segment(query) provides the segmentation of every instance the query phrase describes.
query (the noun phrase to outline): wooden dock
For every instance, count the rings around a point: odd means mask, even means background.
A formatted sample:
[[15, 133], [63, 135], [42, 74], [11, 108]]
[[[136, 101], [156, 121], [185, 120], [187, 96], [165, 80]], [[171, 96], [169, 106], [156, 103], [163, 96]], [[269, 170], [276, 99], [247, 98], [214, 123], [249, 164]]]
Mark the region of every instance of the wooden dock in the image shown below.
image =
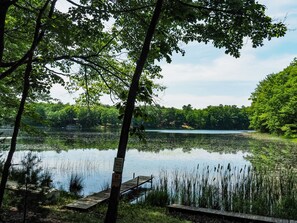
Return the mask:
[[[110, 189], [104, 190], [99, 192], [77, 200], [65, 206], [66, 208], [78, 210], [85, 211], [109, 199], [111, 189], [109, 188]], [[121, 195], [142, 185], [149, 182], [153, 183], [152, 182], [153, 177], [151, 176], [139, 176], [130, 180], [123, 183], [122, 183], [120, 191], [120, 195]]]
[[185, 214], [194, 215], [206, 216], [222, 220], [228, 220], [240, 222], [253, 223], [297, 223], [297, 221], [295, 220], [283, 219], [271, 217], [262, 216], [249, 214], [230, 212], [211, 209], [194, 207], [176, 204], [172, 204], [167, 206], [169, 212], [172, 213], [181, 213]]

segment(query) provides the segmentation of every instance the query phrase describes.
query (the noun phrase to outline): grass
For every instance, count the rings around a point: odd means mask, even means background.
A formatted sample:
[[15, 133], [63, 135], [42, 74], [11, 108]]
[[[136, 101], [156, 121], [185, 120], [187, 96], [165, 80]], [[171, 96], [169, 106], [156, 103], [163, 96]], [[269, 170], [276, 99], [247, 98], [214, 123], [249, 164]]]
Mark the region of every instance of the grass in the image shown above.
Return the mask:
[[166, 214], [166, 209], [164, 208], [156, 207], [145, 205], [130, 205], [126, 203], [122, 204], [121, 205], [119, 211], [119, 223], [126, 223], [137, 222], [150, 223], [154, 222], [163, 223], [167, 222], [176, 223], [185, 223], [190, 221], [183, 220], [170, 216]]
[[[36, 222], [49, 222], [78, 223], [103, 223], [107, 207], [105, 205], [97, 208], [96, 210], [87, 212], [79, 212], [65, 209], [60, 206], [44, 206], [42, 212], [36, 213], [36, 216], [30, 218], [30, 211], [28, 215], [27, 221], [32, 223]], [[166, 213], [166, 209], [164, 208], [155, 207], [143, 205], [133, 205], [126, 203], [121, 203], [119, 207], [118, 218], [117, 223], [151, 223], [155, 222], [162, 223], [190, 223], [190, 221], [184, 220], [177, 217], [171, 216]], [[9, 213], [15, 217], [19, 215], [20, 217], [13, 222], [21, 222], [22, 217], [21, 213]], [[38, 216], [42, 217], [40, 220]], [[6, 222], [12, 222], [11, 220]]]
[[[74, 201], [78, 197], [65, 191], [61, 191], [59, 199], [53, 204], [34, 206], [28, 203], [28, 208], [26, 222], [35, 223], [40, 222], [51, 223], [55, 222], [56, 223], [99, 223], [104, 222], [105, 214], [107, 210], [107, 204], [100, 205], [93, 210], [86, 212], [81, 212], [70, 210], [64, 208], [65, 205]], [[118, 218], [117, 223], [150, 223], [154, 222], [163, 223], [190, 223], [190, 221], [184, 220], [177, 217], [168, 215], [164, 206], [164, 208], [141, 204], [132, 204], [122, 201], [121, 201], [119, 205]], [[6, 223], [15, 222], [23, 222], [23, 209], [18, 209], [19, 201], [15, 201], [15, 195], [10, 192], [5, 194], [5, 205], [1, 213], [2, 218]]]
[[[291, 168], [285, 169], [257, 169], [250, 166], [245, 166], [240, 168], [236, 167], [231, 167], [231, 165], [223, 166], [220, 164], [214, 167], [200, 167], [190, 172], [174, 171], [171, 175], [166, 172], [161, 173], [159, 182], [155, 185], [153, 193], [149, 196], [148, 203], [152, 200], [162, 201], [164, 205], [171, 203], [177, 203], [185, 205], [236, 212], [245, 213], [291, 219], [297, 219], [297, 174], [296, 169]], [[160, 194], [166, 199], [160, 200]]]

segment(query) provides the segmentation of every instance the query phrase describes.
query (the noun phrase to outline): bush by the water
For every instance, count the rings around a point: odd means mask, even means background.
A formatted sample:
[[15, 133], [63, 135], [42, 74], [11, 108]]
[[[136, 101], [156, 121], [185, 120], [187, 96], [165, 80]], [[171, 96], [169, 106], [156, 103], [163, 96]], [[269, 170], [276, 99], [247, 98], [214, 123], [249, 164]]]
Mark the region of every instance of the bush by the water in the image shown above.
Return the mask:
[[69, 191], [72, 193], [76, 195], [79, 195], [83, 188], [83, 179], [82, 177], [77, 175], [78, 174], [71, 174], [70, 180], [69, 183]]
[[152, 206], [164, 207], [169, 204], [170, 198], [170, 197], [167, 191], [158, 190], [154, 190], [152, 191], [146, 195], [145, 202], [145, 204]]
[[28, 152], [21, 160], [19, 164], [14, 166], [11, 170], [10, 175], [10, 179], [16, 181], [21, 185], [29, 184], [42, 187], [44, 186], [49, 187], [51, 187], [52, 181], [52, 177], [51, 173], [47, 170], [44, 170], [41, 166], [41, 158], [31, 152]]

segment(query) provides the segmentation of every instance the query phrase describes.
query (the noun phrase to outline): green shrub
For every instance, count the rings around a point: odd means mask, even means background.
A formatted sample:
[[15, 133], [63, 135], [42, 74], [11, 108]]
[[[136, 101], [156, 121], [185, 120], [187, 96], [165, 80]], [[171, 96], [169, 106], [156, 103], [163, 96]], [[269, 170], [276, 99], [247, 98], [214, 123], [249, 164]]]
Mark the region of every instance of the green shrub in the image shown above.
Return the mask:
[[146, 195], [145, 199], [144, 203], [153, 206], [164, 207], [169, 204], [169, 193], [168, 195], [167, 191], [158, 190], [154, 190], [147, 194], [147, 197]]

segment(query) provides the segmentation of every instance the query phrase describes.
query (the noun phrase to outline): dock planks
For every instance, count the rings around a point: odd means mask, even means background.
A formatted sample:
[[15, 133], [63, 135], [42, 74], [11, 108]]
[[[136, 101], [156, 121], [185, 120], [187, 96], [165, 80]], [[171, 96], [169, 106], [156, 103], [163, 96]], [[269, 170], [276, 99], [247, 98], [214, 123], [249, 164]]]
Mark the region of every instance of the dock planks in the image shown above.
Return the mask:
[[271, 217], [262, 216], [249, 214], [230, 212], [211, 209], [194, 207], [177, 204], [173, 204], [167, 206], [169, 212], [172, 213], [182, 213], [196, 215], [204, 215], [216, 218], [221, 220], [226, 219], [240, 222], [255, 223], [297, 223], [297, 221], [295, 220], [282, 219]]
[[[110, 188], [99, 192], [77, 200], [65, 206], [66, 208], [78, 210], [85, 211], [109, 199], [111, 189]], [[122, 183], [120, 191], [120, 195], [121, 195], [140, 186], [144, 184], [152, 181], [152, 176], [139, 176], [130, 180], [123, 183]]]

